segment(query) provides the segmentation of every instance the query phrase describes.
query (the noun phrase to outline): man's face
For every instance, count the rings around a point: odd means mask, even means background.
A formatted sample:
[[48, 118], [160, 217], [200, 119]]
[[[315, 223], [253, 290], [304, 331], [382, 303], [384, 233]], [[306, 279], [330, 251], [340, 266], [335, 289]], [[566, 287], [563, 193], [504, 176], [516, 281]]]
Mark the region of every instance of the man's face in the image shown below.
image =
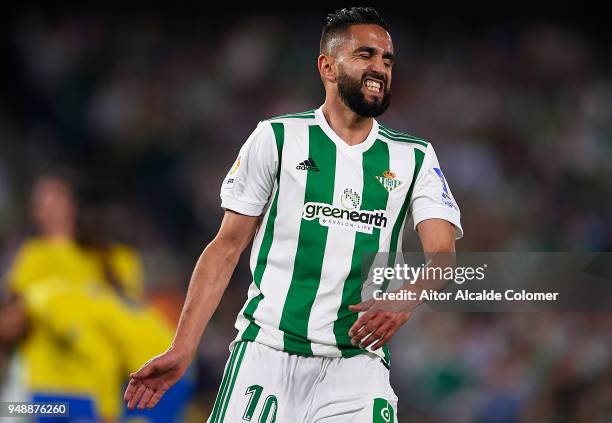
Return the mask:
[[337, 49], [336, 58], [338, 75], [337, 82], [339, 94], [344, 103], [358, 115], [366, 117], [375, 117], [381, 115], [388, 108], [390, 100], [390, 90], [394, 58], [392, 41], [388, 32], [378, 25], [361, 24], [350, 26], [343, 38], [344, 42]]
[[32, 195], [32, 210], [34, 219], [41, 232], [46, 233], [52, 233], [58, 230], [58, 228], [65, 228], [71, 226], [75, 219], [76, 213], [76, 206], [69, 188], [60, 180], [51, 176], [43, 176], [34, 184]]

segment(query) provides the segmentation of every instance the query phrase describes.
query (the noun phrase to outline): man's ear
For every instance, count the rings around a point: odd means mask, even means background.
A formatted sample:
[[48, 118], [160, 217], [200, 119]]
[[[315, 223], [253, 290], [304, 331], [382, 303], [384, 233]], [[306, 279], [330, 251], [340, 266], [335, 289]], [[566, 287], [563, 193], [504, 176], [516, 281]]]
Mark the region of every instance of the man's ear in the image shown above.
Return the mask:
[[323, 81], [334, 83], [337, 81], [337, 75], [334, 64], [334, 58], [325, 54], [321, 54], [318, 58], [317, 64], [320, 75]]

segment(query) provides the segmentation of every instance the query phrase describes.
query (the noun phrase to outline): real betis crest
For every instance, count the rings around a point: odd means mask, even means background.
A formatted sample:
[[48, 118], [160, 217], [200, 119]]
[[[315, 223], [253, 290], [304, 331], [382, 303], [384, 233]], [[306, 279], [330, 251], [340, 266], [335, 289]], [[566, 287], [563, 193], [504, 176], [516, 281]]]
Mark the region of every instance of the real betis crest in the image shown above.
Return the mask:
[[396, 174], [389, 170], [388, 170], [383, 173], [383, 176], [376, 176], [376, 178], [389, 193], [396, 188], [401, 185], [401, 181], [396, 179]]

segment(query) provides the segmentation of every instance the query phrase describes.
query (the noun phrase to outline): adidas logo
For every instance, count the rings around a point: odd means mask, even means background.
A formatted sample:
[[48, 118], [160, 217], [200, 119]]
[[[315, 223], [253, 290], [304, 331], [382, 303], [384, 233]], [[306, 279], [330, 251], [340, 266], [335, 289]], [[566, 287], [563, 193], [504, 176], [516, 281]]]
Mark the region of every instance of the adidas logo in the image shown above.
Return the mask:
[[304, 170], [316, 172], [320, 172], [320, 170], [315, 163], [313, 159], [309, 158], [308, 159], [302, 162], [296, 166], [297, 171], [298, 170]]

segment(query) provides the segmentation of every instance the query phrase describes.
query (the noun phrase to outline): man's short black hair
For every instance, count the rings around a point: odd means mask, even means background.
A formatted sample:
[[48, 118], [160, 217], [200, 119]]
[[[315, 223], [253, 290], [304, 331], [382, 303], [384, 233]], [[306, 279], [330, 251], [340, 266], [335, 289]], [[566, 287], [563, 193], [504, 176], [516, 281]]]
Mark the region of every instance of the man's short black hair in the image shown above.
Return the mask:
[[363, 24], [372, 24], [377, 25], [389, 32], [388, 26], [375, 9], [371, 7], [353, 7], [342, 9], [332, 13], [326, 17], [322, 32], [320, 43], [320, 53], [332, 54], [332, 50], [331, 41], [336, 37], [340, 35], [352, 25]]

